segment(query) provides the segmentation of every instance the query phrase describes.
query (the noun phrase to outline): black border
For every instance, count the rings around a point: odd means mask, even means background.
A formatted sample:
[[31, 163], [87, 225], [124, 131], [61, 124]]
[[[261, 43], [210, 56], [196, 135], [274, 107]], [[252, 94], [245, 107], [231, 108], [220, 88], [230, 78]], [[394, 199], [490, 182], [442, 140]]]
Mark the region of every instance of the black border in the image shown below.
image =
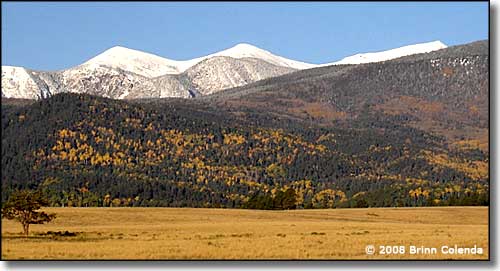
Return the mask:
[[[495, 142], [491, 142], [491, 114], [496, 115], [496, 107], [491, 107], [492, 102], [491, 97], [496, 98], [496, 93], [491, 94], [491, 80], [493, 79], [496, 84], [495, 77], [491, 77], [491, 59], [492, 55], [491, 44], [492, 37], [496, 43], [496, 35], [492, 32], [491, 23], [491, 17], [496, 17], [496, 12], [495, 7], [492, 7], [490, 0], [451, 0], [453, 1], [431, 0], [405, 1], [397, 0], [370, 1], [364, 0], [359, 1], [353, 0], [331, 0], [329, 1], [309, 1], [312, 2], [372, 2], [420, 2], [424, 3], [429, 2], [488, 2], [488, 51], [489, 55], [488, 62], [489, 67], [488, 96], [488, 135], [489, 161], [488, 165], [489, 185], [488, 226], [488, 259], [150, 259], [146, 260], [140, 259], [28, 259], [5, 260], [0, 253], [0, 261], [5, 262], [7, 267], [17, 267], [21, 268], [34, 267], [70, 267], [74, 264], [87, 263], [89, 267], [109, 267], [113, 266], [122, 268], [133, 267], [145, 267], [144, 264], [148, 264], [151, 267], [161, 264], [165, 267], [207, 267], [215, 266], [223, 267], [243, 267], [243, 263], [255, 266], [264, 267], [270, 267], [274, 264], [284, 267], [283, 263], [289, 263], [295, 267], [300, 267], [296, 265], [321, 266], [325, 263], [335, 264], [337, 266], [349, 266], [344, 263], [350, 263], [355, 264], [360, 263], [365, 267], [369, 267], [371, 263], [378, 263], [382, 262], [389, 263], [400, 262], [405, 262], [407, 267], [415, 267], [424, 262], [431, 264], [435, 267], [437, 262], [439, 266], [458, 263], [463, 267], [473, 267], [496, 266], [495, 262], [491, 258], [492, 253], [496, 253], [496, 246], [493, 246], [494, 251], [492, 251], [491, 216], [492, 202], [491, 161], [491, 156], [492, 145], [496, 146]], [[158, 2], [209, 2], [207, 1], [143, 1], [125, 0], [117, 1], [111, 0], [111, 2], [131, 2], [143, 3]], [[251, 0], [251, 2], [306, 2], [294, 0], [290, 1], [282, 0], [274, 1], [256, 0], [258, 1]], [[25, 1], [7, 0], [2, 2], [39, 2], [32, 0]], [[74, 1], [77, 2], [110, 2], [101, 0], [87, 0], [85, 1]], [[65, 1], [49, 0], [40, 2], [64, 2], [68, 3], [73, 1]], [[229, 1], [219, 0], [214, 2], [239, 2], [237, 1]], [[2, 223], [0, 218], [0, 230]], [[492, 238], [496, 240], [496, 234]], [[493, 127], [496, 133], [496, 126]], [[495, 52], [492, 56], [496, 57]], [[493, 160], [496, 161], [495, 155]]]

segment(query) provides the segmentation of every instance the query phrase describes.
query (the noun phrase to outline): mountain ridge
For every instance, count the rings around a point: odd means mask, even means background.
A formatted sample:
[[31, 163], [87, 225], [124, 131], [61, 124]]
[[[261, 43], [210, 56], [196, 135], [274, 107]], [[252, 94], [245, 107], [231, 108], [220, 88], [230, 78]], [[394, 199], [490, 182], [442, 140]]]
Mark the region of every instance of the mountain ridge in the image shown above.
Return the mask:
[[334, 62], [325, 64], [321, 64], [320, 66], [336, 65], [349, 64], [363, 64], [368, 63], [379, 62], [384, 61], [415, 54], [426, 53], [442, 49], [447, 48], [447, 45], [438, 40], [438, 41], [408, 45], [392, 49], [382, 51], [363, 53], [355, 54]]
[[[37, 71], [22, 67], [2, 66], [2, 97], [18, 98], [39, 99], [61, 92], [89, 93], [117, 99], [157, 97], [180, 97], [185, 98], [214, 93], [226, 88], [238, 87], [249, 83], [295, 71], [337, 64], [331, 63], [318, 65], [293, 60], [282, 57], [247, 43], [240, 43], [230, 48], [204, 56], [187, 60], [173, 60], [152, 54], [120, 46], [115, 46], [77, 66], [55, 72]], [[431, 42], [417, 45], [410, 48], [417, 48], [416, 53], [420, 52], [422, 46], [429, 50], [436, 50], [446, 45], [439, 42]], [[213, 78], [204, 77], [201, 81], [193, 82], [191, 77], [199, 78], [204, 76], [199, 74], [193, 74], [195, 69], [199, 71], [213, 72], [219, 70]], [[205, 60], [222, 57], [232, 58], [225, 61], [207, 61]], [[401, 53], [391, 55], [385, 52], [384, 60], [400, 56]], [[214, 66], [200, 68], [200, 63]], [[413, 52], [410, 50], [404, 50], [405, 55]], [[199, 88], [192, 89], [193, 85]], [[207, 86], [202, 86], [202, 81]]]

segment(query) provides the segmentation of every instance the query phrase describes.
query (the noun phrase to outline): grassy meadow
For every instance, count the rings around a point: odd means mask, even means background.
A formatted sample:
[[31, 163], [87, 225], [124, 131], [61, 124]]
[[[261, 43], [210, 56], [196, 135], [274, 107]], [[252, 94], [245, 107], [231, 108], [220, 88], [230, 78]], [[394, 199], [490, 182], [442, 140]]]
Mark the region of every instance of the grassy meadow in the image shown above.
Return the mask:
[[[44, 211], [56, 213], [57, 217], [53, 222], [43, 225], [31, 225], [29, 238], [23, 237], [21, 225], [17, 221], [2, 220], [2, 260], [25, 259], [488, 259], [488, 207], [432, 207], [427, 208], [384, 208], [273, 211], [226, 209], [160, 208], [45, 208]], [[367, 255], [364, 248], [372, 243], [378, 251], [378, 245], [406, 245], [406, 255]], [[440, 249], [442, 245], [455, 246], [482, 247], [484, 251], [482, 255], [442, 255]], [[409, 245], [432, 247], [437, 247], [438, 253], [433, 255], [408, 255]], [[72, 232], [76, 236], [62, 236], [46, 232]]]

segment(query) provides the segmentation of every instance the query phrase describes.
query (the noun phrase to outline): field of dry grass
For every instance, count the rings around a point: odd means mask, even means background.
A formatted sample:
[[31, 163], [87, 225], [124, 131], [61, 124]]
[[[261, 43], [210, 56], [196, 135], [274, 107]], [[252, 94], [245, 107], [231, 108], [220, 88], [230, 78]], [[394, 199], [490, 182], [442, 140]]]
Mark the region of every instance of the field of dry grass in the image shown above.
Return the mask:
[[[57, 213], [57, 220], [47, 225], [32, 225], [29, 238], [22, 237], [20, 224], [14, 221], [2, 220], [2, 260], [15, 259], [488, 259], [488, 207], [455, 207], [437, 208], [384, 208], [276, 211], [174, 208], [47, 208], [46, 211]], [[443, 255], [440, 250], [442, 245], [455, 246], [482, 247], [484, 251], [482, 255]], [[402, 245], [406, 247], [405, 255], [380, 255], [377, 248], [381, 245]], [[410, 255], [408, 250], [410, 245], [430, 247], [437, 247], [437, 255]], [[70, 231], [77, 236], [60, 236], [46, 235], [48, 231]], [[371, 244], [376, 247], [376, 253], [370, 256], [365, 253], [365, 247]]]

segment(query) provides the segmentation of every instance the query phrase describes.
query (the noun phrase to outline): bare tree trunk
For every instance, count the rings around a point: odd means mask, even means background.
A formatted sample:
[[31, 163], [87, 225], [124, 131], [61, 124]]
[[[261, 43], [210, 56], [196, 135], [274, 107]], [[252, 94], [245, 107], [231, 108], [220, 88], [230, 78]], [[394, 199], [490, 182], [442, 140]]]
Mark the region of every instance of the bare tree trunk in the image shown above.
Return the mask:
[[29, 233], [29, 224], [27, 223], [25, 224], [23, 224], [23, 232], [26, 237], [28, 237]]

